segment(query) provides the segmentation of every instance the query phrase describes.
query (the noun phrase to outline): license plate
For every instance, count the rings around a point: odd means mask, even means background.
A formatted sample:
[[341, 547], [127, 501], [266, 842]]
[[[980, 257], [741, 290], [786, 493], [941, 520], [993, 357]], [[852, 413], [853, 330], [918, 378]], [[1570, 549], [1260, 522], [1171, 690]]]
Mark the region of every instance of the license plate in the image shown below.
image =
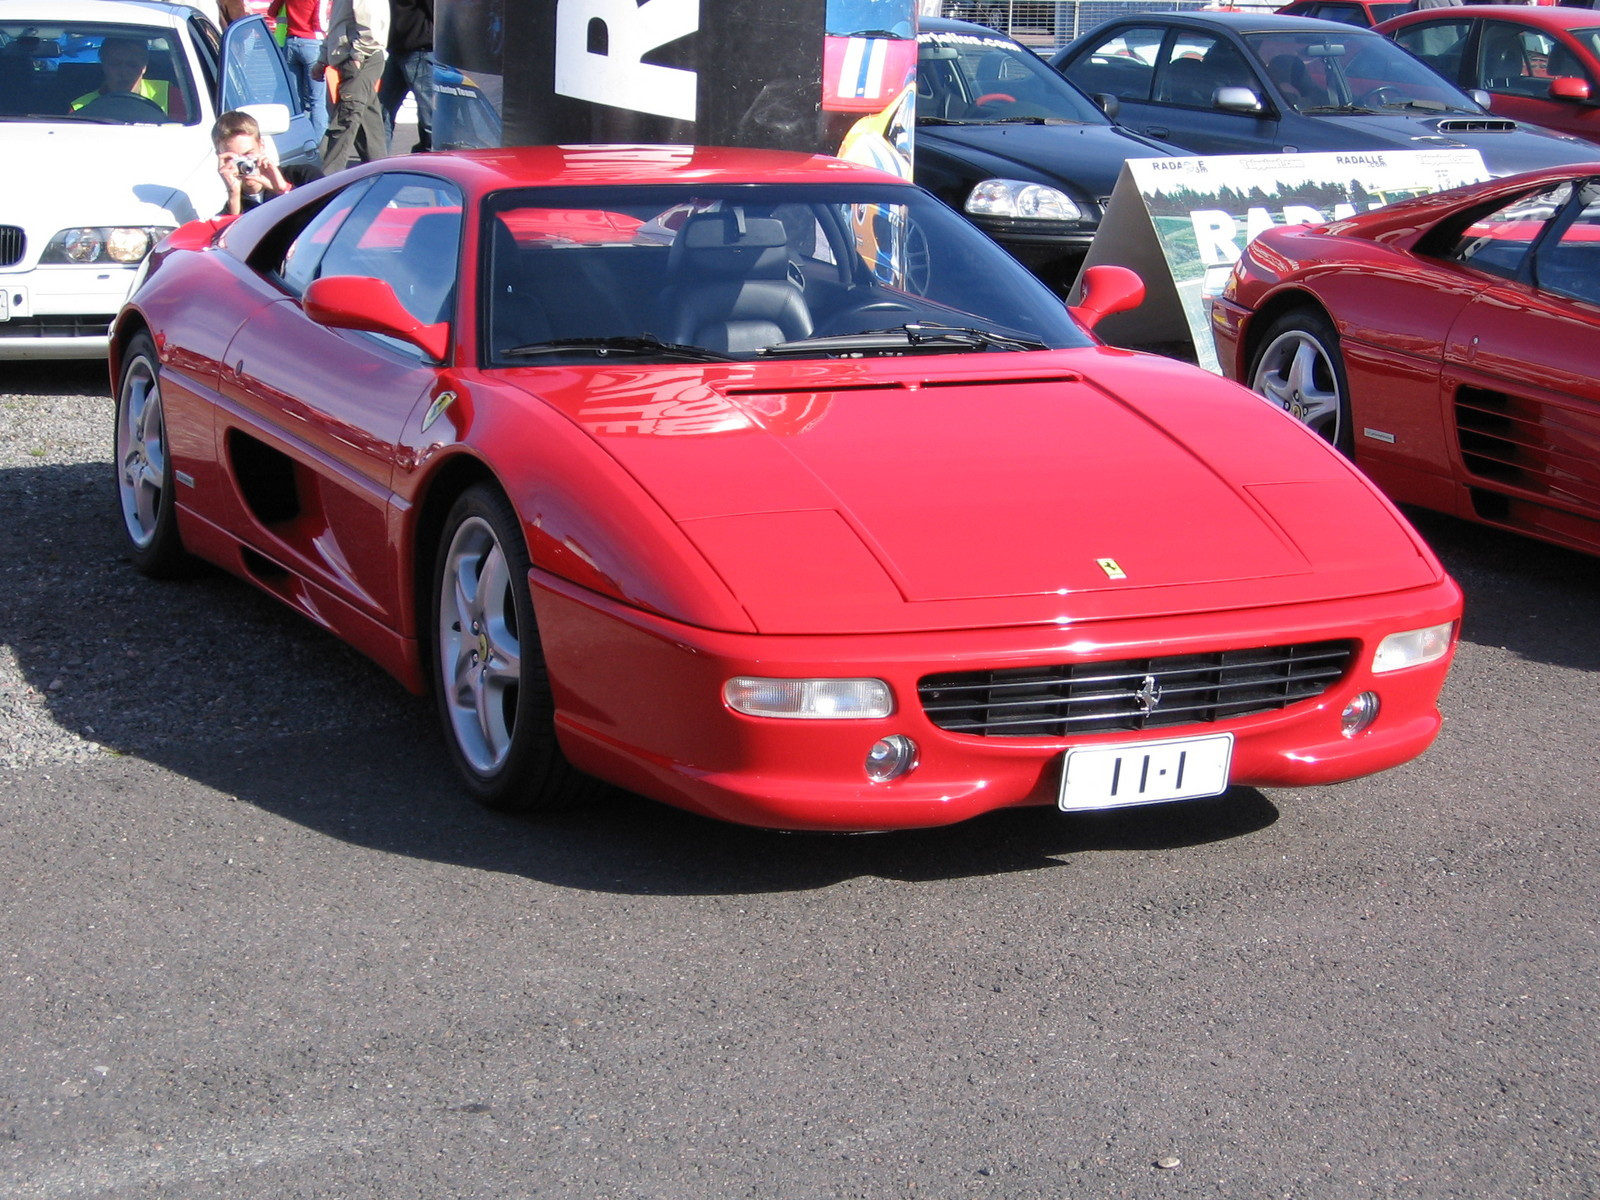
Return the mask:
[[1233, 737], [1232, 733], [1079, 748], [1066, 752], [1058, 806], [1065, 811], [1090, 810], [1218, 795], [1227, 789]]

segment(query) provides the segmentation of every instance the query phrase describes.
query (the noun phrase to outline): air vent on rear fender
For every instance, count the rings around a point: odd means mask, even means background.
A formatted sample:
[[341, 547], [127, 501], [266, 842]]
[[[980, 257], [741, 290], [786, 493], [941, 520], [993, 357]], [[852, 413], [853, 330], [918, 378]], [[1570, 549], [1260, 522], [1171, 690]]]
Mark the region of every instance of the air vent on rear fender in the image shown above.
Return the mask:
[[1600, 420], [1577, 407], [1569, 408], [1488, 390], [1460, 387], [1454, 404], [1458, 443], [1466, 471], [1485, 482], [1592, 509], [1600, 507]]

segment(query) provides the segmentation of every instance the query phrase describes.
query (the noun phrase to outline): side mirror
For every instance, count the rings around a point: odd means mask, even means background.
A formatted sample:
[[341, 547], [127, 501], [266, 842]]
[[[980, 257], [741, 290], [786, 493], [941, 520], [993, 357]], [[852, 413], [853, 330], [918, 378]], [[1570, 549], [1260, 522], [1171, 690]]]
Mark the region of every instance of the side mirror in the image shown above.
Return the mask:
[[386, 335], [415, 346], [435, 361], [443, 361], [449, 347], [449, 323], [425, 325], [405, 309], [388, 283], [375, 278], [352, 276], [331, 276], [312, 281], [302, 297], [303, 310], [312, 321], [330, 328], [355, 330]]
[[288, 106], [280, 103], [245, 104], [239, 111], [245, 112], [256, 120], [262, 135], [277, 135], [285, 133], [290, 129], [292, 117]]
[[1591, 89], [1587, 80], [1575, 77], [1559, 77], [1551, 81], [1549, 94], [1552, 99], [1581, 103], [1591, 100]]
[[1120, 100], [1116, 95], [1109, 93], [1097, 93], [1092, 96], [1093, 101], [1110, 120], [1115, 122], [1120, 112]]
[[1247, 113], [1261, 113], [1265, 107], [1260, 97], [1250, 88], [1235, 86], [1219, 87], [1213, 96], [1213, 106], [1219, 109]]
[[1492, 104], [1492, 96], [1486, 89], [1476, 88], [1467, 90], [1467, 94], [1481, 109], [1489, 110]]
[[1070, 315], [1087, 329], [1092, 329], [1105, 317], [1139, 307], [1145, 297], [1145, 287], [1139, 275], [1129, 268], [1113, 265], [1099, 265], [1086, 269], [1080, 282], [1081, 295], [1078, 304], [1069, 306]]

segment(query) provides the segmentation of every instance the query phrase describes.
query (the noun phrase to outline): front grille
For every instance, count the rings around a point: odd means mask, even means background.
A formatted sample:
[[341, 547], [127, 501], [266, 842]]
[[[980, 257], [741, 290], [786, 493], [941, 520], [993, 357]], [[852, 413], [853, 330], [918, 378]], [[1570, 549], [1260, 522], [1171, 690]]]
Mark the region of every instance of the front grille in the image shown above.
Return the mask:
[[22, 261], [26, 248], [26, 240], [24, 230], [18, 226], [0, 225], [0, 267], [11, 267]]
[[917, 685], [924, 710], [936, 726], [954, 732], [987, 737], [1063, 737], [1213, 722], [1277, 710], [1320, 695], [1343, 676], [1356, 645], [1352, 641], [1342, 640], [1265, 648], [1039, 667], [957, 672], [926, 676]]
[[108, 336], [110, 323], [115, 319], [114, 314], [102, 315], [56, 315], [21, 318], [0, 322], [0, 338], [5, 340], [99, 338]]

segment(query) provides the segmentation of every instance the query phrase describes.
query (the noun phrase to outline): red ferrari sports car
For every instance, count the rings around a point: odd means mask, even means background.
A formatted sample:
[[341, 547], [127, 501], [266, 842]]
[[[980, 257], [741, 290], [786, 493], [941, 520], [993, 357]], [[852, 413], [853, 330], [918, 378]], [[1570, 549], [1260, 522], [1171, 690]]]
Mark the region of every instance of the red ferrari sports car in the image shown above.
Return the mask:
[[1352, 457], [1394, 499], [1530, 535], [1589, 553], [1600, 553], [1600, 379], [1595, 366], [1600, 337], [1600, 169], [1596, 166], [1554, 168], [1433, 194], [1325, 225], [1274, 228], [1249, 244], [1212, 311], [1212, 328], [1222, 368], [1294, 414]]
[[226, 567], [365, 652], [415, 691], [433, 691], [449, 749], [470, 792], [489, 805], [522, 810], [584, 795], [596, 777], [707, 815], [785, 829], [866, 830], [945, 824], [1014, 804], [1087, 809], [1350, 778], [1409, 760], [1433, 740], [1461, 593], [1397, 511], [1329, 446], [1243, 388], [1179, 363], [1103, 347], [1079, 324], [1137, 301], [1138, 280], [1116, 267], [1097, 274], [1073, 314], [964, 219], [918, 187], [861, 165], [779, 152], [600, 146], [486, 151], [390, 159], [336, 174], [234, 220], [186, 225], [161, 246], [115, 327], [112, 357], [120, 511], [137, 567], [168, 573], [195, 555]]

